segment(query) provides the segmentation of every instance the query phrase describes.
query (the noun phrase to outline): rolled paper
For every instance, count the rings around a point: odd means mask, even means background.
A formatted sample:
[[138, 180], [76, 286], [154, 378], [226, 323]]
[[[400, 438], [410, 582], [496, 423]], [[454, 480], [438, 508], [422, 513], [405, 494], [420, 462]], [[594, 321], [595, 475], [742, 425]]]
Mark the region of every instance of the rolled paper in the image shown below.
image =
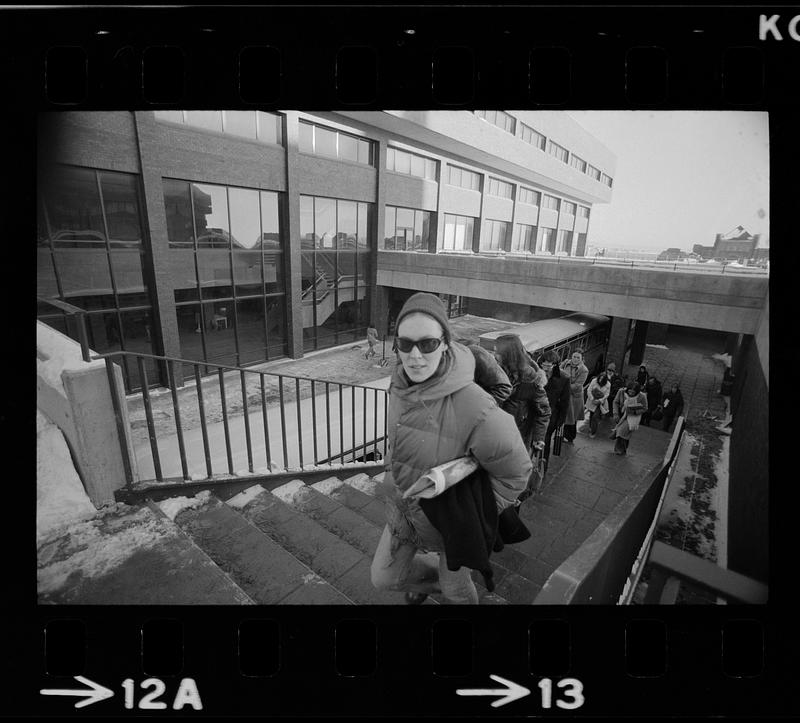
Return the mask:
[[469, 456], [464, 456], [432, 468], [424, 474], [403, 493], [403, 498], [418, 497], [429, 499], [441, 494], [447, 489], [468, 476], [478, 468], [478, 464], [475, 459]]

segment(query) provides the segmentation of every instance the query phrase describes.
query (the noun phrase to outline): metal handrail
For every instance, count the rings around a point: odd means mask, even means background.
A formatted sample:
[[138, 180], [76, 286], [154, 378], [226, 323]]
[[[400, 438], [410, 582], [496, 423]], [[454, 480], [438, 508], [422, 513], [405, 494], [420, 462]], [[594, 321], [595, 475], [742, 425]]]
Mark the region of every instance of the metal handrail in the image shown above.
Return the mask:
[[80, 308], [56, 299], [49, 299], [37, 296], [37, 302], [41, 304], [47, 304], [68, 314], [71, 318], [75, 318], [77, 323], [79, 340], [83, 361], [88, 362], [94, 359], [90, 355], [86, 325], [86, 318], [87, 314], [86, 310]]
[[[255, 474], [254, 449], [262, 459], [265, 452], [269, 475], [282, 468], [275, 460], [275, 451], [282, 449], [283, 472], [323, 465], [332, 466], [337, 459], [343, 465], [355, 459], [360, 452], [365, 457], [371, 449], [375, 457], [386, 454], [386, 416], [388, 396], [387, 390], [370, 386], [319, 380], [308, 377], [135, 352], [118, 351], [93, 357], [104, 360], [109, 368], [113, 358], [135, 358], [144, 382], [136, 395], [141, 394], [146, 419], [153, 474], [158, 483], [165, 481], [162, 451], [159, 445], [149, 387], [146, 382], [145, 360], [150, 359], [165, 364], [170, 388], [177, 449], [171, 463], [175, 467], [179, 456], [181, 479], [191, 479], [189, 459], [191, 452], [201, 455], [205, 462], [205, 479], [212, 480], [224, 466], [229, 475], [235, 475], [231, 420], [239, 417], [230, 413], [226, 393], [225, 371], [238, 373], [241, 387], [246, 463], [249, 473]], [[190, 448], [182, 424], [182, 409], [177, 387], [176, 364], [188, 364], [193, 367], [196, 386], [196, 401], [203, 447]], [[211, 448], [207, 410], [208, 400], [201, 376], [201, 367], [213, 369], [206, 379], [218, 378], [224, 437], [224, 451], [218, 445], [216, 459]], [[260, 379], [261, 414], [263, 427], [263, 446], [256, 442], [259, 422], [257, 413], [251, 421], [246, 374], [256, 374]], [[277, 380], [278, 399], [272, 408], [280, 412], [269, 421], [266, 383], [268, 376]], [[295, 414], [288, 414], [284, 380], [294, 392]], [[301, 382], [306, 382], [310, 390], [311, 410], [304, 409]], [[120, 435], [123, 457], [131, 460], [135, 453], [127, 448], [125, 435], [122, 429]], [[331, 447], [331, 432], [335, 430], [338, 415], [339, 451]], [[303, 443], [303, 434], [309, 432], [308, 424], [312, 424], [313, 450]], [[363, 415], [363, 438], [357, 438], [356, 411]], [[291, 434], [296, 434], [296, 444], [290, 452], [297, 459], [291, 463], [288, 439]], [[118, 393], [116, 377], [109, 371], [109, 379], [114, 396]], [[183, 412], [194, 409], [192, 400], [183, 399]], [[338, 414], [331, 414], [331, 397], [338, 400]], [[383, 420], [379, 426], [379, 396], [383, 396]], [[133, 481], [126, 469], [127, 489], [133, 492]], [[322, 406], [324, 396], [325, 418], [317, 414], [317, 405]], [[368, 424], [368, 404], [374, 409], [374, 419]], [[322, 437], [328, 441], [325, 450], [319, 448]], [[357, 409], [356, 389], [361, 390], [361, 399]], [[352, 435], [345, 443], [345, 426]], [[343, 393], [344, 387], [352, 389], [348, 396]], [[140, 479], [139, 484], [154, 480]], [[349, 402], [349, 414], [346, 409], [345, 401]], [[192, 457], [196, 464], [201, 458]], [[147, 455], [143, 447], [140, 454]]]

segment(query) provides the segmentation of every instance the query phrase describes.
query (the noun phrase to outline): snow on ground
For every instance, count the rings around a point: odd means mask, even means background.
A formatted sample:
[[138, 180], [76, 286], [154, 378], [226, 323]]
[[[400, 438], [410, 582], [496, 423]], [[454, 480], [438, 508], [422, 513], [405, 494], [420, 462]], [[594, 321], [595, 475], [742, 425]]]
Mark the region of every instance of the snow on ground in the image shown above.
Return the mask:
[[263, 492], [264, 492], [264, 488], [259, 485], [253, 485], [253, 486], [243, 491], [227, 501], [228, 505], [236, 509], [242, 509]]
[[172, 520], [183, 510], [202, 506], [208, 502], [212, 493], [207, 490], [197, 494], [195, 497], [180, 497], [172, 498], [156, 503], [164, 514]]
[[666, 345], [654, 344], [649, 344], [649, 343], [645, 345], [648, 347], [669, 350], [669, 347], [665, 346]]
[[86, 494], [81, 481], [76, 471], [65, 439], [61, 430], [37, 409], [37, 544], [58, 530], [71, 524], [94, 517], [97, 511]]
[[135, 552], [152, 547], [166, 535], [174, 534], [162, 519], [158, 518], [147, 508], [143, 508], [130, 515], [118, 518], [118, 513], [125, 510], [127, 506], [119, 504], [116, 509], [112, 508], [105, 514], [95, 519], [74, 524], [70, 527], [68, 539], [56, 538], [39, 547], [39, 559], [38, 590], [40, 595], [55, 591], [62, 587], [69, 577], [79, 571], [85, 577], [101, 576], [121, 564]]
[[37, 322], [37, 372], [49, 385], [63, 393], [65, 392], [60, 374], [65, 370], [74, 370], [86, 368], [93, 366], [105, 366], [103, 361], [87, 362], [83, 361], [80, 345], [72, 339], [41, 322]]

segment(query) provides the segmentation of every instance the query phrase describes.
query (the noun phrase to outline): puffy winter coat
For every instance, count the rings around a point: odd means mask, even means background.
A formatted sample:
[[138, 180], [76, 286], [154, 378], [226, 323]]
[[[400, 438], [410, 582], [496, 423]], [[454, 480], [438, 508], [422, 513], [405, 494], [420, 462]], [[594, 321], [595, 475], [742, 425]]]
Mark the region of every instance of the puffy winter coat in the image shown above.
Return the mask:
[[502, 509], [512, 504], [525, 488], [532, 468], [532, 464], [512, 417], [498, 407], [491, 396], [474, 383], [474, 359], [467, 347], [454, 342], [443, 356], [442, 365], [434, 376], [418, 384], [410, 384], [399, 362], [395, 368], [391, 382], [387, 422], [386, 482], [392, 481], [400, 494], [432, 467], [468, 454], [472, 455], [489, 475], [498, 507]]
[[506, 401], [501, 405], [502, 409], [513, 416], [525, 444], [528, 448], [534, 443], [544, 440], [551, 415], [551, 411], [545, 388], [547, 378], [543, 371], [527, 367], [521, 377], [512, 379], [512, 392]]
[[479, 386], [490, 394], [500, 406], [508, 398], [512, 391], [512, 386], [505, 372], [490, 352], [477, 345], [471, 345], [467, 348], [472, 352], [475, 362], [474, 380]]

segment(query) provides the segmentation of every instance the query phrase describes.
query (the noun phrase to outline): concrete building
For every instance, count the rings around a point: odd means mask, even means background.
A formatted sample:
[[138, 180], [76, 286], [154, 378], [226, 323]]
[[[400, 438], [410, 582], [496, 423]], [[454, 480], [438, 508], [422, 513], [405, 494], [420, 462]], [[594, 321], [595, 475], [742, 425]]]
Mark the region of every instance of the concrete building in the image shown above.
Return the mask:
[[[585, 255], [592, 204], [611, 201], [615, 156], [564, 113], [496, 111], [279, 112], [241, 111], [52, 112], [41, 116], [39, 134], [38, 297], [68, 302], [88, 312], [89, 346], [99, 353], [123, 350], [229, 365], [248, 365], [362, 339], [370, 321], [385, 327], [392, 288], [377, 288], [379, 253], [512, 257]], [[70, 331], [60, 311], [41, 303], [38, 316], [66, 332]], [[126, 362], [124, 373], [128, 390], [141, 386], [140, 369]], [[149, 384], [166, 382], [163, 368], [145, 364]], [[464, 310], [463, 294], [444, 294], [453, 314]]]

